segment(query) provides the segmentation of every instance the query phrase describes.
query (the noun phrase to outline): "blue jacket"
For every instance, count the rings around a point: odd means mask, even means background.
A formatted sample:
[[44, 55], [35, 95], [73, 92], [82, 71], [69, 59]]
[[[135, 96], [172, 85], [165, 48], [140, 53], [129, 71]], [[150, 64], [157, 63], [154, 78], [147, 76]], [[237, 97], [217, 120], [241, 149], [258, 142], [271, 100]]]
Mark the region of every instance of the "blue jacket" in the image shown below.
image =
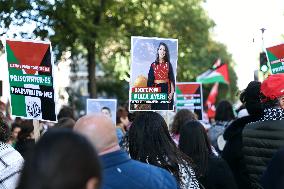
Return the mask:
[[102, 189], [174, 189], [178, 188], [177, 182], [173, 176], [167, 171], [161, 168], [134, 160], [130, 159], [129, 155], [125, 151], [120, 150], [107, 154], [100, 157], [102, 162], [103, 170], [103, 174]]

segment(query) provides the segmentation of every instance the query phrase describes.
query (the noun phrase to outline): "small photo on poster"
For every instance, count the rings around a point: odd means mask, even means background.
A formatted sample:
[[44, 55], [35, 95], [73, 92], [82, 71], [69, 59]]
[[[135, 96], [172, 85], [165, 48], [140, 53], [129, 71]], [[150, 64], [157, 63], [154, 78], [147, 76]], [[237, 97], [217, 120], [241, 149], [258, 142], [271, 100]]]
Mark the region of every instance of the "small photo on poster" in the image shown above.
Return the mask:
[[98, 113], [102, 113], [111, 118], [113, 123], [116, 124], [116, 114], [117, 100], [115, 99], [87, 99], [87, 111], [86, 109], [87, 114]]
[[131, 76], [130, 80], [129, 103], [129, 111], [147, 111], [151, 110], [160, 111], [167, 110], [174, 111], [175, 87], [178, 51], [178, 40], [176, 39], [142, 37], [131, 37]]

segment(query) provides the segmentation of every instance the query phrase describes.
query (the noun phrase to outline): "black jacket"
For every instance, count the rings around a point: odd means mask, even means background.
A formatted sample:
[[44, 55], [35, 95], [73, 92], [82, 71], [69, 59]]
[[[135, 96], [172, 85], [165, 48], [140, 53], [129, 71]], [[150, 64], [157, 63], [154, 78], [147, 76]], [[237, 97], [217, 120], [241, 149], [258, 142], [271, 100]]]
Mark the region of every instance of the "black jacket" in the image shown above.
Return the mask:
[[284, 120], [270, 120], [268, 121], [261, 121], [249, 124], [244, 128], [243, 133], [243, 150], [246, 166], [249, 174], [249, 178], [254, 189], [255, 188], [261, 188], [259, 182], [260, 177], [264, 172], [269, 162], [272, 158], [275, 153], [282, 147], [284, 147]]
[[223, 135], [224, 139], [226, 140], [226, 144], [223, 150], [222, 156], [225, 161], [226, 159], [226, 161], [231, 169], [238, 187], [242, 189], [249, 189], [250, 187], [250, 182], [248, 178], [248, 173], [245, 165], [244, 158], [242, 150], [243, 145], [242, 142], [242, 132], [246, 124], [259, 120], [260, 118], [256, 116], [244, 116], [246, 117], [239, 118], [232, 122], [226, 129]]
[[262, 178], [261, 179], [261, 183], [264, 189], [283, 189], [284, 187], [284, 149], [283, 149], [279, 151], [278, 151], [269, 164], [269, 165]]
[[238, 188], [236, 184], [232, 173], [229, 167], [225, 161], [221, 158], [217, 157], [214, 155], [210, 155], [208, 159], [208, 167], [204, 177], [201, 177], [198, 179], [201, 184], [207, 189], [236, 189]]
[[29, 154], [31, 151], [31, 149], [32, 151], [35, 145], [35, 140], [33, 139], [24, 139], [26, 140], [21, 140], [17, 141], [16, 146], [15, 144], [15, 149], [21, 154], [24, 159], [26, 159], [28, 153]]

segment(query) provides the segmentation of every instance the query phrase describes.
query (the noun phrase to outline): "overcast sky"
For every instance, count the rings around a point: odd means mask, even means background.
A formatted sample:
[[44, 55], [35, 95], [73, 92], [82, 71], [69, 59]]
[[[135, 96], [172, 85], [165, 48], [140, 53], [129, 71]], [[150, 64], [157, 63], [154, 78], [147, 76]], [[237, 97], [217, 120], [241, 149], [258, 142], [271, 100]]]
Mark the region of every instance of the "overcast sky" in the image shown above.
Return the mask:
[[264, 46], [267, 47], [279, 44], [284, 43], [284, 38], [280, 36], [284, 34], [284, 0], [207, 0], [204, 7], [208, 12], [209, 17], [216, 23], [213, 33], [214, 39], [223, 43], [228, 47], [228, 51], [232, 54], [236, 65], [235, 69], [238, 76], [238, 85], [240, 89], [244, 89], [251, 80], [253, 80], [253, 71], [258, 68], [258, 59], [259, 53], [262, 49], [261, 28], [266, 28], [264, 35]]

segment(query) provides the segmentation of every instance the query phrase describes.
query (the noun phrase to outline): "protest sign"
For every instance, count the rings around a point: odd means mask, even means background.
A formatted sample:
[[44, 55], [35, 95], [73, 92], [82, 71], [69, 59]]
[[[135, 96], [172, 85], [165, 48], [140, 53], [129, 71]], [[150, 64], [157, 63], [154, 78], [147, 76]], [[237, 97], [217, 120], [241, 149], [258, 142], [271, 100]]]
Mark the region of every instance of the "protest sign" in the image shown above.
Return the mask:
[[178, 82], [176, 85], [176, 97], [177, 95], [176, 102], [176, 107], [177, 111], [181, 109], [188, 109], [195, 113], [198, 117], [199, 120], [202, 120], [203, 116], [203, 98], [202, 87], [201, 83], [193, 82]]
[[88, 116], [88, 114], [97, 113], [102, 113], [111, 118], [113, 123], [115, 124], [116, 122], [116, 114], [117, 100], [115, 99], [87, 99], [87, 106], [86, 111]]
[[129, 102], [129, 110], [133, 111], [154, 110], [174, 110], [174, 100], [175, 86], [176, 74], [178, 51], [178, 40], [176, 39], [157, 38], [141, 37], [131, 37], [131, 76], [130, 81]]
[[50, 42], [36, 41], [4, 40], [8, 65], [9, 79], [10, 87], [11, 103], [12, 115], [29, 119], [52, 121], [57, 121], [55, 110], [54, 84], [53, 69], [53, 60]]
[[282, 45], [273, 46], [273, 47], [266, 48], [268, 60], [269, 61], [272, 73], [272, 74], [283, 73], [284, 73], [284, 44], [280, 44]]

